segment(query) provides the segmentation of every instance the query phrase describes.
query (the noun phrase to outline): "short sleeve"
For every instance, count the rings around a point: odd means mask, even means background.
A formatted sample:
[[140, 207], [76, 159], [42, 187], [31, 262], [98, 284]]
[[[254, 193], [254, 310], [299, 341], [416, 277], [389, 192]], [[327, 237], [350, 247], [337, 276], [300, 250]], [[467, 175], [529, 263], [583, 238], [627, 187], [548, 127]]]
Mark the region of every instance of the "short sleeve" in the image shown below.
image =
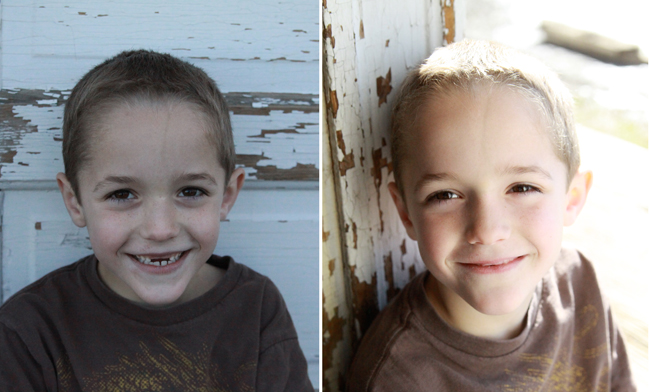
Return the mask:
[[256, 391], [261, 392], [267, 391], [272, 392], [285, 391], [290, 392], [315, 391], [308, 377], [307, 363], [298, 341], [296, 331], [283, 299], [277, 287], [269, 280], [265, 288], [261, 319], [260, 334], [260, 352], [257, 373]]
[[293, 391], [314, 391], [307, 374], [307, 364], [304, 356], [299, 346], [297, 339], [289, 339], [272, 346], [260, 354], [258, 366], [257, 386], [256, 391], [260, 392], [265, 391], [273, 392], [280, 391], [292, 392]]
[[633, 380], [631, 372], [629, 360], [627, 354], [624, 340], [619, 330], [612, 317], [611, 308], [608, 308], [608, 319], [610, 327], [610, 342], [612, 351], [611, 388], [611, 392], [636, 392], [637, 389]]
[[25, 392], [34, 391], [47, 391], [42, 372], [41, 367], [32, 356], [27, 346], [16, 332], [0, 322], [0, 391], [7, 391]]

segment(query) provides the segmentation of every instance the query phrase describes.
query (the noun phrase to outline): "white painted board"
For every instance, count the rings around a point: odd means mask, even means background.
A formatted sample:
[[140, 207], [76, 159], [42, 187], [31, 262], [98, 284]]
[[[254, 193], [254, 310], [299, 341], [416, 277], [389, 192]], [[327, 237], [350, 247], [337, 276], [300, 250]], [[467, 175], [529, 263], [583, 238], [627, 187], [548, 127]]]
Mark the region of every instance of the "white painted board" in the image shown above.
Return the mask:
[[63, 90], [72, 87], [87, 70], [107, 58], [123, 50], [144, 48], [171, 53], [204, 68], [210, 75], [215, 75], [221, 89], [225, 92], [235, 91], [317, 93], [319, 76], [319, 29], [318, 2], [295, 0], [282, 1], [260, 0], [222, 1], [196, 0], [179, 2], [165, 1], [140, 1], [118, 0], [112, 1], [54, 0], [42, 1], [2, 0], [2, 83], [1, 88], [50, 89]]
[[[318, 100], [316, 95], [279, 93], [273, 94], [250, 93], [246, 94], [225, 94], [231, 108], [231, 116], [238, 166], [244, 166], [248, 179], [275, 180], [317, 180], [319, 163], [319, 129]], [[63, 163], [61, 153], [62, 120], [64, 105], [68, 91], [18, 90], [0, 90], [0, 107], [5, 115], [0, 119], [0, 181], [45, 181], [54, 179], [57, 173], [63, 171]]]

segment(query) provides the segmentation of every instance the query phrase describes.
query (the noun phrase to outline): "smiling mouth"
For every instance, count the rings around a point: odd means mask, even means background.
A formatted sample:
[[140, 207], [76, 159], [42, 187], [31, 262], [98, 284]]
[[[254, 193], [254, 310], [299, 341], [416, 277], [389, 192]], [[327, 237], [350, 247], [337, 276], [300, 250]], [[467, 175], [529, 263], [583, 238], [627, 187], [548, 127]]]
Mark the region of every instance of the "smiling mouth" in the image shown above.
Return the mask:
[[159, 267], [163, 267], [174, 263], [178, 261], [183, 255], [187, 251], [182, 251], [184, 252], [180, 252], [164, 257], [151, 257], [143, 255], [131, 255], [134, 259], [141, 263], [146, 265], [150, 265]]
[[506, 272], [515, 267], [527, 256], [523, 255], [517, 257], [486, 261], [481, 262], [465, 263], [460, 263], [460, 265], [468, 270], [478, 273], [483, 274], [488, 274]]

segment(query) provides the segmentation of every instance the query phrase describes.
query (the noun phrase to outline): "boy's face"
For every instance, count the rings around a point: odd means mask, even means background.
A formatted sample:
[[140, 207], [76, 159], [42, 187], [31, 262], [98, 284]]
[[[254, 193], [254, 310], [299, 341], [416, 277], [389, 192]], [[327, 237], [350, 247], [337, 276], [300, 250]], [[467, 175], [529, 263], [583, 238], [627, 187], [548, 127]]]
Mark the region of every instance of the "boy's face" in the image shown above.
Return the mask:
[[185, 104], [142, 104], [119, 106], [102, 116], [98, 129], [92, 134], [90, 158], [79, 172], [79, 202], [70, 189], [67, 179], [61, 173], [57, 177], [72, 219], [79, 226], [87, 226], [92, 247], [99, 261], [99, 273], [106, 284], [115, 292], [130, 300], [155, 306], [183, 302], [206, 292], [214, 283], [216, 269], [206, 264], [216, 245], [219, 233], [220, 220], [224, 219], [234, 203], [243, 181], [243, 171], [237, 170], [226, 184], [224, 171], [219, 165], [213, 144], [208, 140], [205, 122], [200, 112]]
[[509, 89], [496, 87], [490, 92], [484, 88], [472, 95], [461, 91], [427, 102], [420, 110], [415, 128], [407, 143], [408, 152], [402, 171], [404, 199], [399, 193], [394, 183], [389, 186], [409, 236], [418, 241], [421, 256], [428, 269], [442, 286], [441, 295], [459, 297], [481, 313], [491, 315], [505, 315], [525, 307], [535, 287], [560, 254], [563, 226], [573, 222], [582, 205], [573, 191], [567, 192], [567, 169], [554, 152], [548, 135], [534, 107], [520, 94]]

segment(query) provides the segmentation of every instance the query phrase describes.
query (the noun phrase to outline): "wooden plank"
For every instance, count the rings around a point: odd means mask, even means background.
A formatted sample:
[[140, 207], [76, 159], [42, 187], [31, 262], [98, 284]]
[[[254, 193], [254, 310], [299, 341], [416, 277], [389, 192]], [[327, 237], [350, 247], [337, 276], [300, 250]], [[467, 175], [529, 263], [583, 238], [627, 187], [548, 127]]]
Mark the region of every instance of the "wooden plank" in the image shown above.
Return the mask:
[[[324, 390], [336, 390], [340, 387], [350, 358], [363, 334], [379, 311], [415, 273], [424, 269], [418, 255], [416, 243], [408, 239], [393, 205], [386, 185], [391, 180], [392, 168], [388, 140], [389, 116], [396, 90], [410, 68], [420, 63], [438, 46], [442, 45], [443, 37], [462, 39], [462, 24], [455, 24], [456, 19], [462, 20], [454, 6], [463, 0], [434, 2], [422, 1], [405, 2], [356, 0], [351, 2], [331, 0], [323, 3], [324, 70], [323, 78], [330, 156], [332, 167], [334, 193], [337, 200], [337, 211], [323, 216], [324, 228], [334, 225], [329, 220], [338, 216], [342, 265], [338, 263], [335, 255], [331, 270], [324, 283], [324, 308], [327, 312], [329, 325], [324, 325], [324, 330], [331, 332], [323, 358], [330, 358], [323, 368]], [[346, 298], [326, 285], [338, 287], [337, 274], [345, 274], [344, 282], [349, 285], [350, 295]], [[347, 307], [350, 313], [351, 339], [345, 337], [345, 320], [332, 324], [338, 308], [340, 317], [347, 317]], [[441, 5], [446, 5], [444, 25]], [[342, 328], [342, 333], [332, 333]]]
[[[231, 255], [238, 261], [270, 277], [282, 292], [297, 329], [301, 345], [308, 360], [310, 378], [314, 385], [318, 385], [320, 337], [318, 331], [320, 296], [318, 290], [319, 263], [318, 246], [319, 233], [318, 224], [318, 188], [306, 189], [251, 189], [243, 191], [228, 220], [222, 224], [216, 253]], [[18, 290], [52, 270], [68, 264], [92, 252], [86, 229], [78, 228], [71, 222], [58, 191], [5, 191], [2, 239], [2, 296], [5, 301]]]
[[583, 30], [559, 23], [545, 20], [542, 24], [542, 29], [546, 34], [546, 42], [579, 52], [603, 61], [619, 65], [630, 65], [647, 64], [648, 60], [646, 56], [641, 53], [638, 46], [621, 42], [616, 40], [596, 33]]
[[[234, 93], [225, 95], [230, 105], [238, 165], [245, 167], [249, 180], [317, 180], [319, 163], [318, 130], [318, 100], [316, 95], [288, 93]], [[63, 168], [61, 153], [61, 127], [64, 103], [70, 91], [16, 90], [0, 90], [0, 181], [33, 181], [52, 180]]]
[[171, 53], [196, 64], [215, 77], [224, 92], [250, 91], [273, 92], [317, 93], [319, 69], [318, 2], [291, 0], [280, 3], [261, 0], [246, 0], [235, 2], [214, 2], [207, 0], [198, 0], [180, 3], [138, 2], [123, 0], [109, 2], [76, 0], [66, 1], [48, 1], [41, 5], [14, 0], [2, 1], [2, 88], [45, 89], [65, 90], [71, 88], [82, 75], [99, 62], [123, 50], [138, 48], [144, 48]]
[[351, 294], [349, 281], [350, 273], [347, 261], [343, 259], [348, 255], [343, 250], [341, 245], [342, 235], [339, 212], [341, 200], [337, 195], [334, 179], [332, 156], [329, 141], [329, 130], [325, 121], [323, 121], [322, 150], [323, 157], [322, 170], [322, 252], [321, 263], [322, 285], [322, 353], [323, 383], [327, 391], [342, 391], [343, 387], [342, 379], [346, 370], [349, 366], [352, 355], [352, 339], [354, 328], [350, 302]]

